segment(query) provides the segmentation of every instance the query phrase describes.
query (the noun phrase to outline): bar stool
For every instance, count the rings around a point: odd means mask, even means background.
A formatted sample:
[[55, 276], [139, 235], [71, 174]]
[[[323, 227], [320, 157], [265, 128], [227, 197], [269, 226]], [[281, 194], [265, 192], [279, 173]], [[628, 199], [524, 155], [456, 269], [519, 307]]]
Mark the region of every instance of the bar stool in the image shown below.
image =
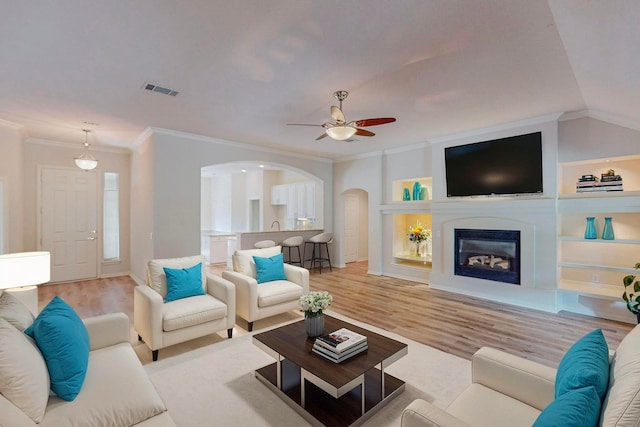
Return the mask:
[[[327, 233], [323, 233], [310, 237], [305, 243], [304, 252], [306, 255], [306, 247], [308, 243], [313, 245], [312, 257], [307, 261], [310, 261], [310, 269], [319, 268], [320, 275], [322, 271], [322, 264], [327, 261], [331, 272], [332, 271], [332, 267], [329, 253], [328, 244], [332, 242], [332, 233], [328, 232]], [[325, 248], [326, 257], [322, 257], [322, 247]]]
[[270, 240], [264, 240], [254, 243], [254, 247], [259, 249], [272, 247], [276, 245], [274, 241]]
[[[291, 264], [297, 264], [301, 266], [303, 265], [302, 261], [302, 257], [300, 251], [300, 246], [303, 242], [303, 236], [293, 236], [282, 241], [281, 246], [281, 251], [283, 254], [285, 249], [289, 250], [288, 251], [288, 260], [284, 262]], [[293, 261], [291, 257], [291, 248], [297, 248], [298, 254], [298, 261]]]

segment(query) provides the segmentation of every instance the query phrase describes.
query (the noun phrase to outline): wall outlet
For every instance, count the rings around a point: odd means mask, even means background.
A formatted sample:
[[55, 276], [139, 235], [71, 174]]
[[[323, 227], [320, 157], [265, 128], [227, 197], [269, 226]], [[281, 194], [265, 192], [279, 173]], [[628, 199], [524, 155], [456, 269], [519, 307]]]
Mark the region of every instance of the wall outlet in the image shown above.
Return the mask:
[[600, 281], [599, 274], [595, 274], [595, 273], [591, 275], [591, 282], [594, 283], [600, 283]]

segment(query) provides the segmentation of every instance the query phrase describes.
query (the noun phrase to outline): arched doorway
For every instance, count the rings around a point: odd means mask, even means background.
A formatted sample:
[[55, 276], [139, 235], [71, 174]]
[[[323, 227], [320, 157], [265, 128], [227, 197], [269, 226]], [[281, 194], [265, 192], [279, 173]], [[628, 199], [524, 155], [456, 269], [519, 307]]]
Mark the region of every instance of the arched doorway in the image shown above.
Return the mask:
[[369, 236], [368, 225], [368, 193], [361, 189], [351, 189], [343, 192], [345, 226], [344, 231], [344, 257], [345, 263], [364, 261], [368, 260], [368, 240]]

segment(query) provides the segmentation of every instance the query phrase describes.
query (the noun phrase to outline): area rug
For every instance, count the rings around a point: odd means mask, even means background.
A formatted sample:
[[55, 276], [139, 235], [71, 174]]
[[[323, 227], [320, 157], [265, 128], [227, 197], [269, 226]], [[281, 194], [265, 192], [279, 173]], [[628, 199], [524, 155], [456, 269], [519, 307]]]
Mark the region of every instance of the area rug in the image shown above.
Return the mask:
[[[272, 358], [252, 344], [252, 332], [229, 339], [220, 339], [213, 343], [176, 354], [169, 353], [155, 362], [145, 364], [145, 369], [178, 426], [305, 426], [310, 424], [253, 376], [255, 370], [273, 362]], [[351, 319], [334, 312], [328, 314], [408, 344], [408, 354], [386, 369], [388, 373], [406, 382], [406, 390], [366, 422], [364, 426], [400, 426], [401, 411], [416, 398], [421, 398], [444, 408], [470, 383], [471, 371], [469, 361], [443, 352], [392, 333]], [[258, 334], [266, 329], [254, 331]]]

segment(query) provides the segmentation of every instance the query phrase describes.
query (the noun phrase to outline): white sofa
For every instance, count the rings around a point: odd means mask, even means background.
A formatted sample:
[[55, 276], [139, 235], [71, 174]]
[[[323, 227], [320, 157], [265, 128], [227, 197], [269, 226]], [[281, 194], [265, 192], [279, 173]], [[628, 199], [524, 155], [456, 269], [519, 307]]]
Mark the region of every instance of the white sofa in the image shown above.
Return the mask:
[[[140, 338], [152, 351], [152, 360], [157, 361], [159, 349], [221, 331], [226, 329], [228, 338], [232, 338], [232, 333], [235, 322], [236, 298], [233, 284], [222, 278], [206, 272], [205, 260], [202, 255], [187, 257], [151, 260], [147, 265], [147, 285], [138, 285], [134, 290], [134, 327]], [[167, 294], [166, 276], [163, 267], [178, 269], [192, 267], [199, 263], [202, 264], [202, 282], [204, 294], [180, 299], [165, 303], [164, 299]]]
[[252, 331], [254, 321], [299, 308], [299, 297], [309, 292], [309, 270], [284, 263], [284, 272], [287, 280], [279, 280], [258, 284], [255, 263], [252, 256], [267, 258], [281, 254], [281, 245], [268, 248], [258, 249], [238, 250], [232, 255], [232, 259], [234, 271], [222, 271], [222, 277], [234, 283], [236, 291], [236, 313], [248, 322], [248, 330]]
[[[164, 404], [147, 375], [130, 343], [130, 330], [128, 317], [123, 313], [113, 313], [83, 320], [88, 332], [90, 341], [90, 350], [87, 372], [79, 394], [73, 401], [66, 401], [48, 392], [48, 384], [35, 384], [31, 379], [25, 380], [24, 376], [15, 375], [10, 378], [0, 378], [0, 384], [6, 387], [11, 381], [20, 382], [21, 396], [13, 394], [13, 401], [0, 394], [0, 425], [8, 427], [37, 426], [43, 427], [54, 426], [127, 426], [162, 427], [175, 426]], [[22, 330], [33, 317], [21, 316], [24, 321], [21, 327], [17, 327], [15, 319], [15, 306], [8, 310], [0, 303], [0, 321], [2, 328], [0, 335], [0, 345], [2, 349], [15, 348], [19, 345], [12, 338], [24, 339]], [[25, 401], [40, 393], [33, 392], [33, 388], [44, 391], [46, 409], [38, 424], [20, 408], [33, 408], [33, 404]], [[1, 376], [6, 373], [7, 354], [0, 351], [0, 359], [4, 365], [0, 368]], [[30, 364], [23, 369], [33, 371], [38, 367]], [[18, 335], [7, 329], [14, 328]], [[27, 364], [28, 356], [26, 355], [23, 364]], [[16, 406], [15, 402], [20, 402], [21, 407]], [[22, 368], [18, 366], [13, 372]]]
[[[434, 426], [441, 427], [466, 427], [470, 426], [491, 427], [507, 426], [512, 427], [531, 426], [539, 415], [554, 399], [556, 369], [490, 348], [482, 348], [472, 357], [472, 384], [444, 410], [420, 399], [414, 401], [402, 412], [402, 427]], [[623, 340], [610, 359], [608, 390], [602, 404], [599, 426], [609, 427], [640, 426], [640, 326], [636, 326]]]

